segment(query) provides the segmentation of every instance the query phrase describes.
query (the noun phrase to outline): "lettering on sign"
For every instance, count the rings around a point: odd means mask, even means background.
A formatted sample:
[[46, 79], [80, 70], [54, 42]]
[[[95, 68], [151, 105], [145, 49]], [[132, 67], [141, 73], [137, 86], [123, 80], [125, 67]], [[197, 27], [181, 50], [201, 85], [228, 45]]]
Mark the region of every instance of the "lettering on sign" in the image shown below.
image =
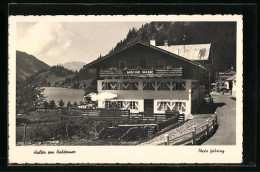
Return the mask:
[[100, 77], [122, 77], [127, 76], [144, 77], [162, 77], [166, 76], [173, 77], [182, 77], [182, 68], [175, 68], [173, 69], [168, 69], [170, 70], [165, 69], [155, 70], [123, 70], [119, 69], [115, 70], [101, 70], [100, 73]]

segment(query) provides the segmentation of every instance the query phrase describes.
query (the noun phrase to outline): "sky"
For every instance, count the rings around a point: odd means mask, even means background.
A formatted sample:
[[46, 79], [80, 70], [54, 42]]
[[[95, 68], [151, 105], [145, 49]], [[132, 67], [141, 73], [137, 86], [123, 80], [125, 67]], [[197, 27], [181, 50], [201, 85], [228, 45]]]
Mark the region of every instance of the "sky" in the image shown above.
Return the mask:
[[83, 62], [88, 63], [99, 57], [101, 55], [103, 56], [109, 53], [112, 48], [115, 47], [116, 43], [125, 38], [129, 30], [133, 28], [139, 29], [145, 22], [18, 22], [16, 25], [16, 49], [27, 53], [32, 55], [49, 65], [56, 65], [62, 63], [73, 61], [79, 61]]

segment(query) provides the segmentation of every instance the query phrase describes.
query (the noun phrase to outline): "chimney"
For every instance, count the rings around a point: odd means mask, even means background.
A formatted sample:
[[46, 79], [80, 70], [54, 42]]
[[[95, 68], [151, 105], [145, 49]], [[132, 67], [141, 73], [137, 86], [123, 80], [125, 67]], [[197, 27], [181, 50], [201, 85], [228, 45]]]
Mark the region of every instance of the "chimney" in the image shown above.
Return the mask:
[[156, 46], [156, 43], [154, 39], [150, 40], [150, 45]]
[[164, 46], [168, 46], [168, 40], [164, 40]]

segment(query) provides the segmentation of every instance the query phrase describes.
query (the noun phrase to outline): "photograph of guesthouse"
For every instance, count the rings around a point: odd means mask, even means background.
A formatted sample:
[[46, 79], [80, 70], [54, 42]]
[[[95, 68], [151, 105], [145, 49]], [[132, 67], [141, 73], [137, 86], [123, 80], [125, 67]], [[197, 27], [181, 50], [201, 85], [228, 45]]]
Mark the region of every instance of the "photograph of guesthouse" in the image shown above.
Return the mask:
[[203, 101], [204, 97], [205, 87], [209, 84], [208, 77], [208, 72], [206, 68], [197, 61], [207, 61], [210, 57], [210, 44], [178, 45], [169, 45], [166, 39], [163, 46], [156, 46], [156, 40], [151, 40], [149, 43], [138, 40], [123, 47], [119, 50], [113, 51], [107, 55], [97, 59], [83, 67], [87, 70], [96, 71], [97, 81], [97, 92], [99, 97], [106, 94], [113, 96], [108, 98], [104, 97], [98, 100], [98, 108], [115, 109], [125, 109], [130, 110], [130, 113], [159, 114], [166, 114], [175, 111], [182, 114], [189, 115], [193, 113]]
[[[19, 47], [16, 52], [16, 141], [17, 145], [173, 145], [228, 144], [232, 145], [236, 144], [236, 86], [236, 78], [231, 78], [236, 70], [236, 23], [228, 22], [78, 22], [49, 22], [30, 23], [26, 22], [17, 25], [19, 33]], [[55, 31], [57, 26], [68, 33], [66, 38], [58, 32], [51, 32], [41, 33], [47, 37], [51, 35], [58, 40], [64, 40], [58, 42], [56, 48], [52, 46], [49, 53], [42, 54], [30, 47], [39, 43], [43, 39], [36, 39], [42, 28], [48, 27]], [[233, 94], [222, 94], [209, 88], [213, 85], [218, 86], [218, 74], [224, 73], [233, 65], [233, 73], [224, 78], [223, 82], [232, 83]], [[28, 38], [38, 42], [24, 45]], [[44, 45], [52, 45], [57, 43], [48, 41]], [[59, 51], [59, 55], [53, 55], [53, 49]], [[214, 139], [209, 139], [216, 131], [217, 135]], [[28, 29], [29, 36], [23, 31]], [[40, 46], [44, 53], [45, 46]], [[170, 137], [164, 137], [165, 133]], [[36, 31], [31, 33], [32, 28]]]

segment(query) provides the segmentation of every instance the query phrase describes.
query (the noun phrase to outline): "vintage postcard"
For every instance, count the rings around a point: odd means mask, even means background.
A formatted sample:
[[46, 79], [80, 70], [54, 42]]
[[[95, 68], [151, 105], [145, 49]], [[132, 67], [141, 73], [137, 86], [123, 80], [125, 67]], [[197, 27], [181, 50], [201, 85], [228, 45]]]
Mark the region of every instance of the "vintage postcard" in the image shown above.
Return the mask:
[[243, 66], [242, 62], [243, 56], [243, 15], [144, 15], [126, 16], [114, 15], [116, 16], [9, 16], [9, 110], [8, 119], [9, 123], [8, 160], [10, 165], [19, 164], [47, 164], [122, 163], [157, 163], [169, 164], [242, 163], [243, 142]]

